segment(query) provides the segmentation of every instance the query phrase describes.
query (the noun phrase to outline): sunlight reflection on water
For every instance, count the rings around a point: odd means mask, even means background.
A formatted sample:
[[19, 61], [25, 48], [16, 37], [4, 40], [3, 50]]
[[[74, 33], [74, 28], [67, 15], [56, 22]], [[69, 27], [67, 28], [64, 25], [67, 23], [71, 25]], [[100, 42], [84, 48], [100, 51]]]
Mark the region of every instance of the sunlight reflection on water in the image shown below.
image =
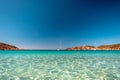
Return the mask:
[[[85, 52], [87, 51], [81, 52], [80, 50], [80, 52], [68, 51], [66, 55], [65, 53], [64, 55], [65, 51], [61, 52], [63, 54], [58, 54], [56, 50], [54, 53], [54, 54], [36, 54], [35, 55], [36, 51], [32, 51], [32, 55], [31, 53], [30, 55], [31, 51], [27, 51], [30, 52], [26, 54], [25, 53], [26, 52], [22, 51], [22, 55], [20, 54], [12, 54], [17, 52], [14, 52], [10, 54], [3, 54], [4, 52], [1, 54], [0, 55], [0, 80], [120, 80], [120, 54], [117, 54], [120, 52], [109, 54], [104, 54], [101, 52], [103, 54], [95, 54], [95, 53], [99, 53], [98, 52], [94, 52], [94, 54], [92, 54], [91, 53], [93, 52]], [[45, 53], [51, 53], [51, 51], [45, 51], [47, 52], [42, 52]], [[67, 54], [69, 53], [74, 53], [72, 54]], [[37, 51], [37, 53], [39, 53], [39, 51]], [[78, 54], [81, 53], [83, 54]], [[23, 54], [24, 53], [24, 56]]]

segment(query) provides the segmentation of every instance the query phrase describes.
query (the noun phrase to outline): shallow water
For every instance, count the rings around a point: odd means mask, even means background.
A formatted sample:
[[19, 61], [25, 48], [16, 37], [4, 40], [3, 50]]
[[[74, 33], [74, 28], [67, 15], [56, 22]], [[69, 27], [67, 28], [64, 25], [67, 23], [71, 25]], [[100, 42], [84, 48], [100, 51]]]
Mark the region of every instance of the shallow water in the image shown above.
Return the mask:
[[25, 51], [0, 51], [0, 80], [120, 80], [120, 51], [47, 51], [31, 50]]

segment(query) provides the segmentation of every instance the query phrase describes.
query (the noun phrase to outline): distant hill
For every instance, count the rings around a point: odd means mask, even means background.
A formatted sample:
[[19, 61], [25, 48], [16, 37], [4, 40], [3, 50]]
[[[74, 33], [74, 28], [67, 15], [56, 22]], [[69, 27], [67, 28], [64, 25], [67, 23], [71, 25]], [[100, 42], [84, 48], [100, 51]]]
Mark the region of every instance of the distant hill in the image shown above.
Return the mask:
[[20, 49], [15, 46], [4, 43], [1, 43], [0, 41], [0, 50], [18, 50]]
[[69, 48], [65, 49], [68, 50], [120, 50], [120, 44], [113, 44], [109, 45], [105, 45], [95, 46], [90, 46], [88, 45], [84, 46], [80, 46]]

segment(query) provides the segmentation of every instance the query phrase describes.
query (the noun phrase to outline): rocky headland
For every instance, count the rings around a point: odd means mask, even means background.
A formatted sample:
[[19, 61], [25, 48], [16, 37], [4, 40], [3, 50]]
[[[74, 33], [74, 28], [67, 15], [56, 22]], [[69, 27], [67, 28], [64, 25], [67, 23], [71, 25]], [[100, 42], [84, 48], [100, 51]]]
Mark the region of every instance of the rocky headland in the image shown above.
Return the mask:
[[15, 46], [4, 43], [1, 43], [0, 41], [0, 50], [18, 50], [20, 49]]
[[112, 44], [110, 45], [106, 45], [94, 46], [84, 45], [86, 46], [80, 46], [69, 48], [65, 49], [68, 50], [120, 50], [120, 44]]

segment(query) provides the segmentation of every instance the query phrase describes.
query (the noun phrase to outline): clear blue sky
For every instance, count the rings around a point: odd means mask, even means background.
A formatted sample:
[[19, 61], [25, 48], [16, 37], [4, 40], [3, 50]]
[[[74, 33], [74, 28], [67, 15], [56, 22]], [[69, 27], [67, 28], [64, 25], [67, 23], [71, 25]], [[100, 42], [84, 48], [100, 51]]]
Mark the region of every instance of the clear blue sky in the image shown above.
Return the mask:
[[64, 48], [82, 45], [88, 44], [89, 45], [94, 45], [109, 44], [120, 43], [120, 1], [118, 0], [0, 0], [0, 41], [3, 42], [11, 44], [18, 46], [17, 47], [29, 49], [55, 49], [59, 47], [59, 42], [61, 39], [62, 43], [62, 48]]

